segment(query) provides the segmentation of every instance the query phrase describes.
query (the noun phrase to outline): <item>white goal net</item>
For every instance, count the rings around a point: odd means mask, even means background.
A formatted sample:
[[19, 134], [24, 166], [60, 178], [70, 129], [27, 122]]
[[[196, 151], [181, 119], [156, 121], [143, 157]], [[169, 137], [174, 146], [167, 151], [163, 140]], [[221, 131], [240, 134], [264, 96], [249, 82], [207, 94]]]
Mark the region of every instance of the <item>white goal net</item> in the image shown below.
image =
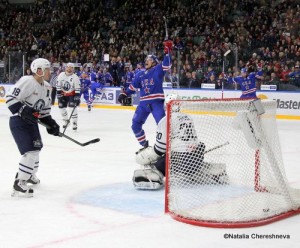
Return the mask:
[[282, 157], [275, 116], [276, 112], [276, 102], [271, 100], [257, 101], [234, 99], [224, 100], [188, 101], [179, 100], [171, 101], [167, 106], [167, 150], [166, 159], [167, 163], [166, 178], [166, 211], [176, 219], [191, 224], [214, 227], [242, 227], [262, 225], [290, 216], [299, 212], [300, 204], [300, 190], [291, 188], [286, 177]]

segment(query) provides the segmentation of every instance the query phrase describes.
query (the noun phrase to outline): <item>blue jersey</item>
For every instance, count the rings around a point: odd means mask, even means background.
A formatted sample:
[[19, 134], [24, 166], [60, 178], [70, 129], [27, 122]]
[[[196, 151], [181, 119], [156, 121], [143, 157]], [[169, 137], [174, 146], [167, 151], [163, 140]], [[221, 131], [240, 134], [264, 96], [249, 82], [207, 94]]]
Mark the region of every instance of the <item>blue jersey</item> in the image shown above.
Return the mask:
[[90, 75], [90, 81], [93, 83], [97, 81], [97, 73], [95, 72], [91, 72]]
[[124, 86], [125, 90], [127, 89], [132, 82], [135, 75], [133, 71], [128, 71], [125, 76], [124, 81], [125, 79]]
[[256, 73], [252, 72], [246, 77], [238, 76], [233, 78], [229, 78], [228, 81], [229, 83], [232, 82], [239, 84], [241, 88], [242, 92], [242, 94], [240, 98], [257, 98], [256, 93]]
[[140, 89], [140, 105], [146, 105], [154, 102], [158, 100], [160, 101], [164, 101], [163, 81], [165, 73], [171, 68], [171, 57], [165, 54], [163, 62], [153, 67], [148, 70], [143, 71], [143, 70], [139, 71], [135, 76], [132, 83], [126, 91], [126, 94], [129, 95], [135, 93], [136, 89]]
[[97, 75], [97, 82], [102, 83], [104, 83], [104, 74], [102, 72], [98, 72]]
[[85, 79], [81, 78], [80, 77], [81, 89], [81, 93], [88, 92], [89, 87], [90, 89], [91, 81], [89, 79], [83, 78]]
[[300, 86], [300, 71], [298, 68], [297, 70], [288, 74], [289, 78], [291, 79], [292, 83], [296, 85], [296, 86]]
[[103, 81], [101, 82], [105, 85], [103, 86], [112, 86], [113, 80], [112, 75], [108, 72], [106, 72], [103, 76]]

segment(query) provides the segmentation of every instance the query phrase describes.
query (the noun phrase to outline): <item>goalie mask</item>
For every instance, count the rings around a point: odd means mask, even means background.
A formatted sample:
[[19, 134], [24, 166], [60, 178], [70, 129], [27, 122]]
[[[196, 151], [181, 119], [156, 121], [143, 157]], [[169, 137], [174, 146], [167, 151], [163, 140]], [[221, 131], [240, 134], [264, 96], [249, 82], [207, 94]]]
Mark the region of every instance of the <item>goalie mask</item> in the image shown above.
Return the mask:
[[[174, 93], [167, 95], [167, 97], [165, 99], [165, 108], [167, 104], [173, 100], [180, 100], [181, 98], [178, 94]], [[173, 103], [172, 108], [172, 112], [179, 112], [180, 110], [180, 103]]]

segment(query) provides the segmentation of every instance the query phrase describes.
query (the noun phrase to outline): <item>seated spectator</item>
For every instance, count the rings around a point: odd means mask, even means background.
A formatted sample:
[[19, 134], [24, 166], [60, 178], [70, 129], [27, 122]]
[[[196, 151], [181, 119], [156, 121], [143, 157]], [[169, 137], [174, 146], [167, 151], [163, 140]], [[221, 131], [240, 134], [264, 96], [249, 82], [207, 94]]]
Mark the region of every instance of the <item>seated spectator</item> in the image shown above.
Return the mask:
[[194, 70], [191, 74], [191, 76], [188, 81], [188, 88], [201, 88], [201, 86], [200, 82], [197, 78], [196, 76], [196, 72]]
[[289, 81], [289, 76], [288, 76], [291, 71], [288, 66], [289, 65], [284, 65], [283, 69], [280, 74], [279, 78], [280, 78], [281, 83], [288, 83]]
[[216, 76], [214, 75], [216, 74], [211, 74], [210, 78], [205, 82], [209, 84], [213, 84], [215, 85], [215, 89], [220, 89], [222, 86], [221, 82], [217, 80]]
[[271, 79], [264, 83], [270, 85], [275, 85], [277, 86], [277, 90], [279, 90], [280, 83], [280, 79], [281, 78], [277, 77], [276, 73], [272, 72], [270, 78]]

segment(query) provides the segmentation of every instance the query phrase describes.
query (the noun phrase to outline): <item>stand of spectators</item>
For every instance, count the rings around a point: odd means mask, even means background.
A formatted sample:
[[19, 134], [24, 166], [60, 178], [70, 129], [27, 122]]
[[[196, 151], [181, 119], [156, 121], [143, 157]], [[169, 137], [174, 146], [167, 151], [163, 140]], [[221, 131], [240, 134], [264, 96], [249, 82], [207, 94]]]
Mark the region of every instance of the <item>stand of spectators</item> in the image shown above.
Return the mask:
[[[54, 1], [40, 0], [30, 5], [14, 5], [5, 0], [1, 0], [0, 5], [2, 12], [0, 19], [0, 60], [7, 60], [10, 51], [27, 51], [27, 65], [36, 57], [45, 57], [53, 63], [74, 62], [83, 64], [92, 63], [95, 70], [104, 64], [104, 54], [109, 54], [110, 60], [107, 68], [113, 78], [112, 86], [120, 86], [125, 73], [125, 63], [130, 63], [135, 69], [139, 62], [143, 62], [147, 54], [155, 54], [162, 59], [163, 51], [161, 41], [165, 35], [164, 20], [161, 16], [167, 16], [169, 37], [174, 40], [173, 65], [178, 73], [172, 77], [180, 82], [181, 87], [200, 87], [202, 83], [212, 80], [209, 74], [212, 69], [215, 73], [215, 80], [222, 73], [223, 55], [228, 49], [232, 52], [226, 57], [225, 72], [237, 74], [240, 69], [247, 66], [250, 72], [257, 70], [257, 64], [261, 64], [264, 75], [260, 83], [270, 82], [271, 74], [275, 73], [280, 80], [279, 84], [286, 83], [299, 84], [295, 76], [280, 76], [287, 70], [293, 71], [293, 67], [300, 64], [300, 8], [296, 1], [292, 0], [270, 1], [237, 0], [227, 1], [223, 0], [197, 1], [182, 0], [174, 1], [145, 0], [127, 1], [60, 0]], [[186, 80], [195, 72], [196, 83]]]

